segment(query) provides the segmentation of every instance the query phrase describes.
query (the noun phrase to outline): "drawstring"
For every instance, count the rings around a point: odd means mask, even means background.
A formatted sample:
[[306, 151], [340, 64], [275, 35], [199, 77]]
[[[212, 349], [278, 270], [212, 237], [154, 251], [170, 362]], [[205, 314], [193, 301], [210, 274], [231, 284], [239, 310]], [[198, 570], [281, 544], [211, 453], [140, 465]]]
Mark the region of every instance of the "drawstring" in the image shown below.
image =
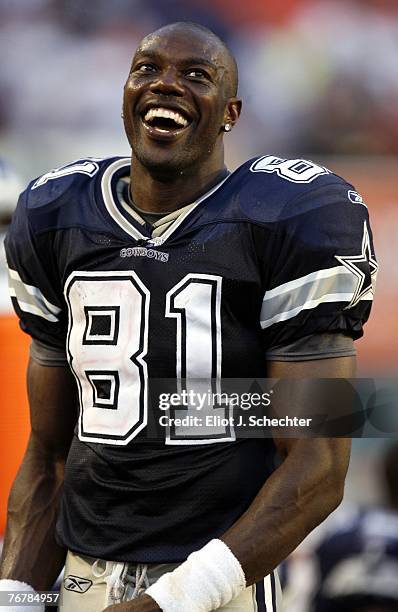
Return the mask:
[[134, 583], [134, 590], [131, 596], [131, 599], [134, 599], [140, 596], [150, 585], [149, 580], [147, 574], [148, 567], [144, 564], [137, 564], [136, 569], [135, 580], [133, 576], [127, 575], [127, 580], [128, 580]]
[[148, 566], [144, 564], [137, 564], [136, 567], [135, 577], [127, 574], [128, 567], [128, 563], [114, 562], [106, 561], [104, 570], [99, 566], [105, 562], [98, 559], [92, 565], [92, 571], [94, 576], [98, 578], [102, 577], [107, 585], [105, 599], [105, 606], [121, 603], [125, 594], [126, 586], [126, 582], [131, 583], [135, 586], [133, 592], [129, 599], [134, 599], [140, 596], [150, 585], [147, 574]]
[[[114, 562], [106, 561], [106, 565], [104, 570], [99, 570], [98, 566], [99, 558], [92, 564], [92, 571], [95, 577], [103, 577], [103, 578], [107, 585], [105, 597], [105, 606], [121, 603], [125, 590], [125, 581], [128, 567], [128, 563]], [[109, 575], [106, 575], [109, 569], [110, 571]]]

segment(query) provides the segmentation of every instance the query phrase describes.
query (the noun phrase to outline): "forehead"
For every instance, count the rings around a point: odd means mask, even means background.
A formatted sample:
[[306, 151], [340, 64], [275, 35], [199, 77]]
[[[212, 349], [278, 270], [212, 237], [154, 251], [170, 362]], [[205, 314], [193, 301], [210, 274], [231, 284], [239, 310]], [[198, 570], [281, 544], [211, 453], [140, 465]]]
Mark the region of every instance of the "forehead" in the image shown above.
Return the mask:
[[177, 29], [162, 29], [149, 35], [143, 39], [136, 51], [134, 57], [149, 55], [155, 55], [178, 62], [188, 59], [195, 58], [204, 62], [213, 64], [217, 68], [226, 68], [225, 50], [217, 39], [213, 38], [205, 32], [187, 28], [179, 28]]

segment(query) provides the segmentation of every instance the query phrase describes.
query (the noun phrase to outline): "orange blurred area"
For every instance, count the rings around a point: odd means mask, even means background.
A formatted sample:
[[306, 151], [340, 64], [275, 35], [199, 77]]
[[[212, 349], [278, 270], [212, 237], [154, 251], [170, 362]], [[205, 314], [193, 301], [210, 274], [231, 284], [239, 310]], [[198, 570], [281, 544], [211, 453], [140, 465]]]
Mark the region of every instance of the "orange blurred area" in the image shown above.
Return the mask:
[[0, 535], [4, 530], [6, 515], [6, 503], [9, 491], [25, 449], [29, 430], [29, 419], [25, 380], [26, 376], [26, 368], [28, 357], [29, 337], [20, 330], [16, 316], [3, 314], [0, 318], [0, 395], [1, 417], [0, 472]]
[[[282, 2], [267, 2], [263, 0], [246, 0], [243, 2], [232, 2], [229, 0], [206, 0], [206, 4], [213, 9], [216, 8], [220, 16], [229, 24], [236, 27], [251, 27], [257, 29], [266, 26], [284, 26], [294, 19], [297, 13], [301, 10], [305, 9], [310, 10], [319, 3], [314, 0], [285, 0]], [[351, 0], [351, 7], [367, 5], [366, 6], [382, 13], [395, 15], [398, 10], [398, 3], [394, 0]], [[203, 5], [203, 0], [191, 0], [192, 4]]]
[[[236, 26], [248, 25], [257, 28], [266, 25], [266, 24], [276, 26], [284, 25], [290, 21], [300, 9], [307, 8], [310, 10], [313, 5], [320, 4], [314, 0], [285, 0], [282, 2], [267, 2], [263, 0], [246, 0], [243, 2], [232, 2], [229, 0], [213, 0], [207, 2], [213, 9], [215, 6], [226, 21]], [[380, 12], [391, 13], [396, 13], [398, 9], [398, 3], [394, 0], [351, 0], [352, 7], [356, 5], [360, 6], [366, 5]], [[198, 4], [198, 0], [194, 1]]]
[[265, 24], [281, 25], [290, 20], [295, 11], [303, 5], [309, 4], [308, 0], [284, 0], [284, 2], [264, 2], [264, 0], [246, 0], [243, 2], [232, 2], [229, 0], [212, 0], [211, 6], [217, 8], [226, 21], [232, 24], [240, 26], [249, 25], [257, 27], [261, 26]]

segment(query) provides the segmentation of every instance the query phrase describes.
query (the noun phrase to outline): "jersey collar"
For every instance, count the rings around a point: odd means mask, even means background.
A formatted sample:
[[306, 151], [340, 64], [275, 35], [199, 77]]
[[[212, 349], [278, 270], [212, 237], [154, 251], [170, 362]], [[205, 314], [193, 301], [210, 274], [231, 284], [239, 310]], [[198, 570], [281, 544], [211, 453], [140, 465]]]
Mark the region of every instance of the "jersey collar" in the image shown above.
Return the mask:
[[[146, 240], [151, 239], [151, 235], [145, 232], [145, 227], [134, 221], [133, 217], [125, 210], [119, 201], [116, 192], [116, 185], [118, 178], [129, 171], [131, 162], [130, 158], [122, 158], [115, 161], [108, 166], [103, 174], [101, 181], [101, 189], [106, 211], [122, 230], [131, 237], [137, 240]], [[216, 192], [229, 178], [230, 174], [194, 202], [193, 206], [181, 214], [164, 232], [161, 237], [155, 238], [158, 244], [163, 243], [172, 235], [200, 204]]]

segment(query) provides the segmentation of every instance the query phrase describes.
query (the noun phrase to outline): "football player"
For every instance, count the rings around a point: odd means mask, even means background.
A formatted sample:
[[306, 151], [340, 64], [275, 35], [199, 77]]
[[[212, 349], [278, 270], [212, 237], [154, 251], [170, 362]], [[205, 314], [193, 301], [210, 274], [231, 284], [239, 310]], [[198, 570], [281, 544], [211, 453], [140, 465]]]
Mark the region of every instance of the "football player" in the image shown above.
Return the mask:
[[61, 600], [62, 611], [154, 612], [277, 611], [278, 601], [275, 567], [341, 502], [351, 446], [347, 439], [235, 439], [230, 427], [220, 427], [206, 437], [189, 435], [178, 429], [168, 432], [163, 440], [149, 438], [146, 429], [151, 416], [147, 381], [271, 377], [353, 377], [355, 369], [354, 339], [359, 338], [370, 310], [377, 267], [366, 207], [352, 186], [325, 168], [305, 160], [285, 160], [269, 154], [249, 161], [231, 173], [224, 165], [223, 139], [236, 125], [242, 108], [237, 95], [237, 64], [225, 44], [210, 31], [192, 23], [176, 23], [148, 35], [136, 50], [124, 90], [124, 128], [133, 153], [131, 158], [83, 159], [33, 180], [20, 199], [7, 242], [11, 295], [23, 329], [32, 336], [28, 381], [32, 429], [28, 447], [9, 499], [9, 518], [1, 567], [2, 589], [49, 589], [66, 561]]
[[312, 612], [397, 612], [398, 606], [398, 443], [388, 446], [381, 465], [380, 476], [381, 483], [385, 482], [386, 505], [372, 506], [365, 508], [349, 508], [333, 521], [317, 547], [314, 558], [318, 583], [314, 590], [313, 602], [311, 608]]

